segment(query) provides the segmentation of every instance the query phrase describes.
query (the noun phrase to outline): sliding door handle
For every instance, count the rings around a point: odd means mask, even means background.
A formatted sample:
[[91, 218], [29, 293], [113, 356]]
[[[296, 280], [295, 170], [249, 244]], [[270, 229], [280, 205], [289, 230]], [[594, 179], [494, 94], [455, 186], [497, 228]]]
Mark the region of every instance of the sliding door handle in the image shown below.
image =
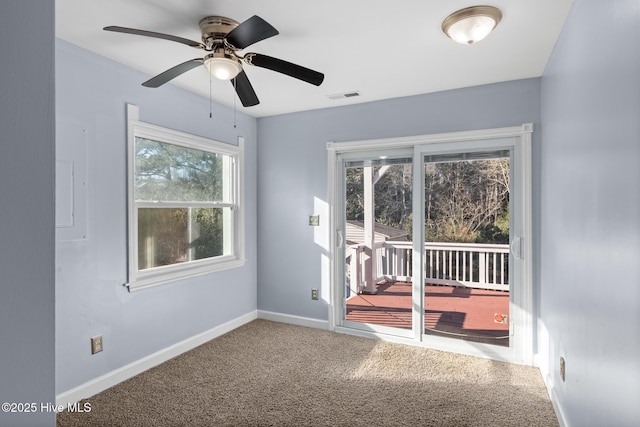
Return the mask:
[[522, 257], [522, 238], [520, 237], [514, 237], [510, 244], [510, 251], [512, 255], [516, 258], [521, 259]]

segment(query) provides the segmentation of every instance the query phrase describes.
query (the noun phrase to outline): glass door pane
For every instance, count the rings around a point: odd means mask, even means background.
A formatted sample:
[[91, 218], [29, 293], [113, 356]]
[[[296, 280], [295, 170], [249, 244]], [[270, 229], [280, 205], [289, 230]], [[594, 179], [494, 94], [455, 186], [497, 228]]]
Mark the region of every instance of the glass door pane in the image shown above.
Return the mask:
[[412, 157], [395, 157], [380, 155], [367, 159], [352, 159], [344, 162], [344, 254], [345, 258], [344, 325], [360, 329], [380, 331], [389, 328], [397, 328], [412, 331], [411, 245], [412, 223]]
[[509, 264], [510, 220], [510, 150], [495, 151], [468, 153], [452, 153], [424, 156], [425, 169], [424, 206], [425, 214], [424, 233], [425, 237], [424, 256], [424, 334], [509, 347], [510, 331], [509, 313], [510, 299]]

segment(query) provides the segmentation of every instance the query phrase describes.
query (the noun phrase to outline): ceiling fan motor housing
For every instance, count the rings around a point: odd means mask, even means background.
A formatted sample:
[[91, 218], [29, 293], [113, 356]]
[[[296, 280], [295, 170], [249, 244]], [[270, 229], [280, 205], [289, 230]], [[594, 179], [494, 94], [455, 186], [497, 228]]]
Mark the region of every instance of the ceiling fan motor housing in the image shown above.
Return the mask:
[[219, 16], [210, 16], [202, 19], [199, 23], [203, 41], [207, 47], [208, 50], [211, 50], [213, 44], [222, 43], [227, 34], [237, 27], [238, 27], [239, 23], [238, 21], [228, 18]]

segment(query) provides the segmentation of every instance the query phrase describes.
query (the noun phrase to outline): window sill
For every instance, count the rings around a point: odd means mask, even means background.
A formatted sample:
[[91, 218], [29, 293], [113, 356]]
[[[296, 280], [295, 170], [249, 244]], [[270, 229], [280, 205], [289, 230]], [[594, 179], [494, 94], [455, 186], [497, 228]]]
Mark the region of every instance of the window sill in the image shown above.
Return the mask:
[[242, 267], [246, 264], [246, 259], [238, 259], [232, 258], [227, 260], [222, 260], [202, 266], [185, 265], [171, 266], [160, 271], [146, 272], [142, 272], [133, 280], [125, 284], [130, 292], [167, 284], [203, 275], [227, 270]]

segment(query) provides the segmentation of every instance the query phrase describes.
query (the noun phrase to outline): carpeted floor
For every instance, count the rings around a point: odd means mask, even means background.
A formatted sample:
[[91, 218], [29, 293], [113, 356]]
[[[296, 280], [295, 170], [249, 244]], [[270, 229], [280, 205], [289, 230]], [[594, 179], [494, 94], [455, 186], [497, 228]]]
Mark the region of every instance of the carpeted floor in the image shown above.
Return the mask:
[[86, 400], [91, 406], [91, 412], [57, 414], [57, 426], [355, 426], [559, 426], [539, 372], [534, 368], [341, 334], [261, 320], [256, 320], [197, 348]]

